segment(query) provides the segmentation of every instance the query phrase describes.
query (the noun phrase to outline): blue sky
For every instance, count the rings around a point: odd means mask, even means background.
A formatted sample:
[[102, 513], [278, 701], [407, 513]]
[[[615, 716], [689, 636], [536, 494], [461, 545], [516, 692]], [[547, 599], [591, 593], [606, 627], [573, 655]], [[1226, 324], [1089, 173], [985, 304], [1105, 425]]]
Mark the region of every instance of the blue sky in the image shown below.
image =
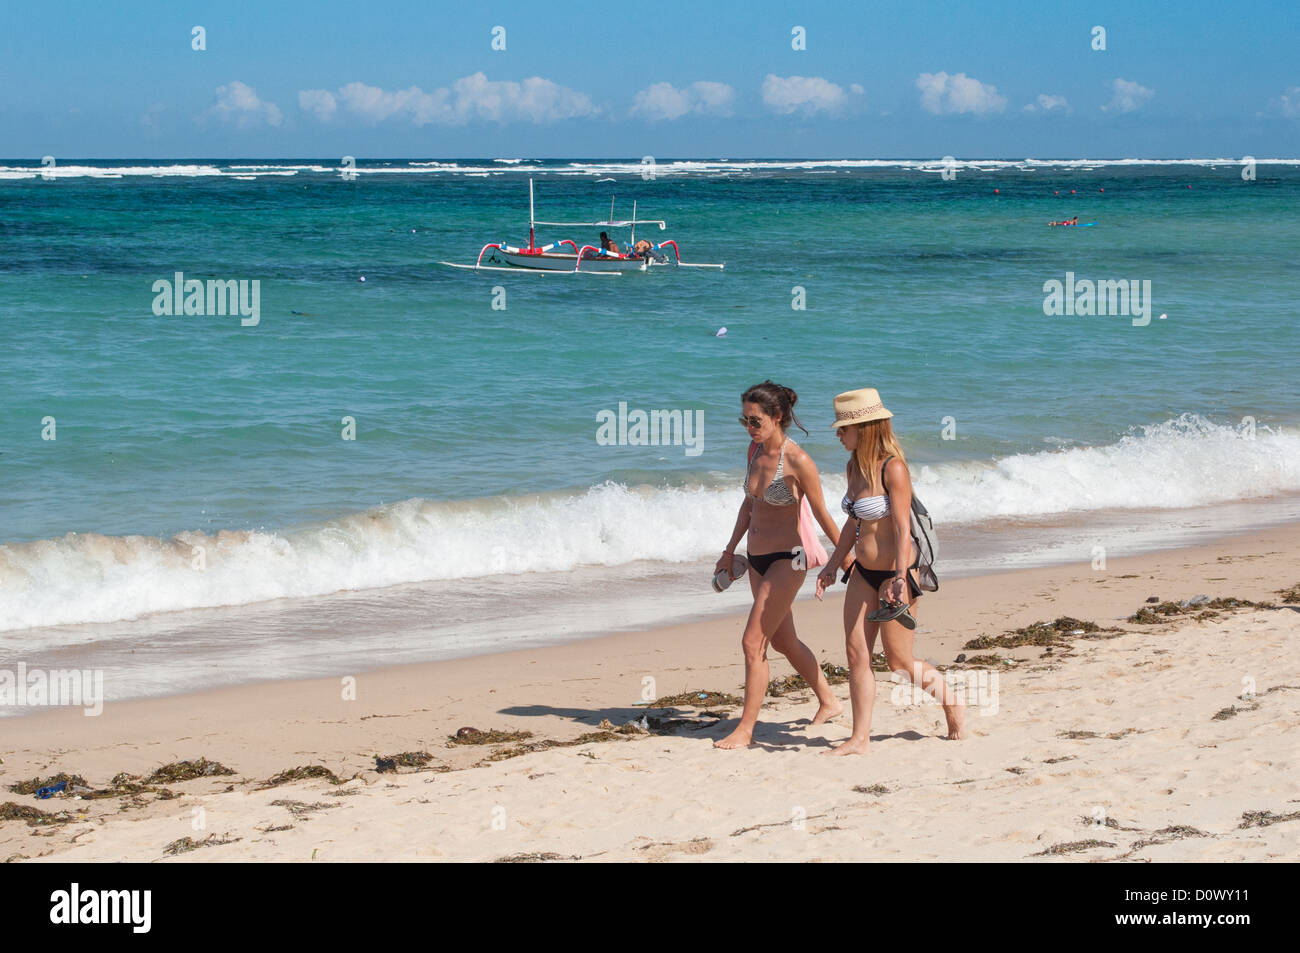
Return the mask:
[[[9, 3], [0, 34], [0, 157], [76, 157], [632, 157], [1055, 157], [1300, 156], [1300, 5], [1291, 0], [1236, 6], [1220, 2], [1142, 3], [828, 3], [702, 2], [470, 3], [315, 0], [310, 3]], [[206, 28], [206, 51], [192, 50], [192, 27]], [[1094, 26], [1105, 27], [1106, 50], [1092, 50]], [[805, 28], [806, 50], [791, 48], [794, 26]], [[504, 27], [505, 50], [491, 48], [497, 26]]]

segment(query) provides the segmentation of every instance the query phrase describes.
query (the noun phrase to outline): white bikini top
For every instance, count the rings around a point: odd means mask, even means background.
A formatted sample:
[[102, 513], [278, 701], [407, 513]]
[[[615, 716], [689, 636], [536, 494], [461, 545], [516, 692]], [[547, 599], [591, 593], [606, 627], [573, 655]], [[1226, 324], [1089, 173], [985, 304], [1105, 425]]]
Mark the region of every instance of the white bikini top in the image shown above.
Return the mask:
[[[841, 500], [841, 508], [848, 515], [862, 520], [871, 521], [877, 520], [889, 515], [891, 510], [889, 497], [887, 491], [883, 495], [862, 497], [853, 501], [847, 493]], [[881, 486], [885, 489], [884, 474], [885, 467], [892, 457], [886, 459], [881, 469]]]
[[889, 515], [891, 511], [888, 495], [863, 497], [852, 501], [846, 493], [841, 502], [841, 506], [844, 512], [848, 515], [862, 520], [871, 521], [877, 520]]

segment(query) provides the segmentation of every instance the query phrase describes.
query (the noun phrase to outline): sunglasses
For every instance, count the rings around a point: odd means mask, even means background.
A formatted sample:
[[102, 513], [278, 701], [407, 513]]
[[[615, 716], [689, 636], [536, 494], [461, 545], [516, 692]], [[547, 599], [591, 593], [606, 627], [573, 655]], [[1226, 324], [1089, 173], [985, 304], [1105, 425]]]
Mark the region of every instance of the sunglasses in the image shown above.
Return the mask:
[[761, 427], [763, 423], [762, 419], [757, 417], [753, 417], [739, 416], [738, 421], [743, 427], [757, 429]]

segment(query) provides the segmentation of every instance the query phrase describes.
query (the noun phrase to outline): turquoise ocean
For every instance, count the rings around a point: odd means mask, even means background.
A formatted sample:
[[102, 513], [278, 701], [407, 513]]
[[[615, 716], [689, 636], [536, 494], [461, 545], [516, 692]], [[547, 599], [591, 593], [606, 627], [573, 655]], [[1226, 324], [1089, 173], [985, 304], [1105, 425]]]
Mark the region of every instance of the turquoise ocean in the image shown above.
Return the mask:
[[[110, 698], [162, 693], [249, 680], [354, 672], [388, 664], [520, 648], [747, 607], [747, 592], [712, 593], [708, 576], [735, 518], [747, 439], [736, 421], [741, 391], [768, 377], [799, 392], [797, 439], [817, 460], [833, 507], [843, 490], [844, 454], [830, 430], [834, 394], [867, 385], [881, 390], [941, 539], [940, 577], [1046, 563], [1089, 563], [1300, 518], [1300, 161], [1179, 160], [801, 161], [529, 160], [359, 160], [353, 173], [332, 160], [0, 162], [0, 663], [105, 668]], [[539, 221], [587, 222], [636, 215], [668, 224], [638, 227], [638, 237], [677, 240], [683, 262], [725, 263], [725, 270], [659, 268], [613, 277], [466, 272], [437, 262], [473, 263], [485, 242], [527, 243], [530, 177]], [[257, 324], [229, 314], [155, 314], [156, 282], [186, 279], [258, 282]], [[1119, 281], [1150, 294], [1146, 314], [1045, 314], [1045, 284]], [[625, 411], [678, 411], [700, 429], [655, 445], [598, 441], [598, 420]], [[538, 227], [538, 241], [594, 242], [599, 227]], [[1047, 227], [1047, 221], [1076, 216], [1090, 228]]]

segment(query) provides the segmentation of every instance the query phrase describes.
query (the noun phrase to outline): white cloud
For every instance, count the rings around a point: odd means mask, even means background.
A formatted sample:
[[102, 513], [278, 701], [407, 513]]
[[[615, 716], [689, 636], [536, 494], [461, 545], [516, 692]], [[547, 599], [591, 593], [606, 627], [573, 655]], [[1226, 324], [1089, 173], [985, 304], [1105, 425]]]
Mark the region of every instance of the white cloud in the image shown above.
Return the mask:
[[326, 90], [306, 90], [299, 93], [299, 106], [323, 120], [333, 117], [339, 106], [351, 114], [371, 122], [395, 119], [421, 126], [433, 123], [457, 125], [476, 120], [504, 122], [519, 121], [538, 123], [595, 115], [599, 111], [588, 96], [540, 77], [532, 77], [521, 82], [491, 81], [481, 71], [455, 81], [450, 88], [440, 88], [427, 92], [416, 86], [393, 92], [355, 81], [338, 89], [337, 97]]
[[915, 83], [921, 94], [921, 107], [932, 114], [954, 114], [971, 113], [979, 115], [1003, 111], [1007, 99], [997, 93], [996, 87], [960, 73], [951, 75], [941, 71], [937, 73], [921, 73]]
[[298, 95], [299, 108], [304, 111], [313, 113], [320, 121], [330, 121], [334, 116], [337, 109], [337, 102], [333, 94], [326, 90], [301, 90]]
[[656, 82], [635, 95], [631, 113], [652, 120], [673, 120], [692, 113], [699, 114], [730, 115], [735, 91], [727, 84], [708, 81], [698, 81], [680, 90], [667, 82]]
[[1023, 111], [1032, 113], [1037, 112], [1050, 112], [1060, 109], [1068, 109], [1068, 103], [1065, 97], [1056, 95], [1039, 94], [1035, 103], [1030, 103], [1023, 107]]
[[1291, 118], [1300, 117], [1300, 86], [1287, 88], [1275, 103], [1282, 115]]
[[1103, 111], [1113, 111], [1123, 113], [1133, 112], [1154, 96], [1154, 90], [1146, 88], [1135, 82], [1117, 78], [1112, 83], [1113, 94], [1111, 100], [1108, 104], [1101, 107]]
[[226, 122], [232, 122], [241, 129], [264, 122], [271, 126], [279, 126], [282, 121], [282, 114], [279, 108], [272, 103], [261, 100], [258, 96], [255, 89], [240, 81], [234, 80], [227, 85], [217, 87], [216, 92], [217, 102], [208, 112]]
[[[784, 77], [768, 74], [762, 83], [762, 98], [765, 105], [776, 112], [787, 115], [797, 112], [811, 114], [821, 111], [833, 113], [839, 111], [847, 104], [848, 96], [842, 87], [823, 78], [795, 76]], [[855, 83], [851, 91], [860, 95], [863, 88]]]

